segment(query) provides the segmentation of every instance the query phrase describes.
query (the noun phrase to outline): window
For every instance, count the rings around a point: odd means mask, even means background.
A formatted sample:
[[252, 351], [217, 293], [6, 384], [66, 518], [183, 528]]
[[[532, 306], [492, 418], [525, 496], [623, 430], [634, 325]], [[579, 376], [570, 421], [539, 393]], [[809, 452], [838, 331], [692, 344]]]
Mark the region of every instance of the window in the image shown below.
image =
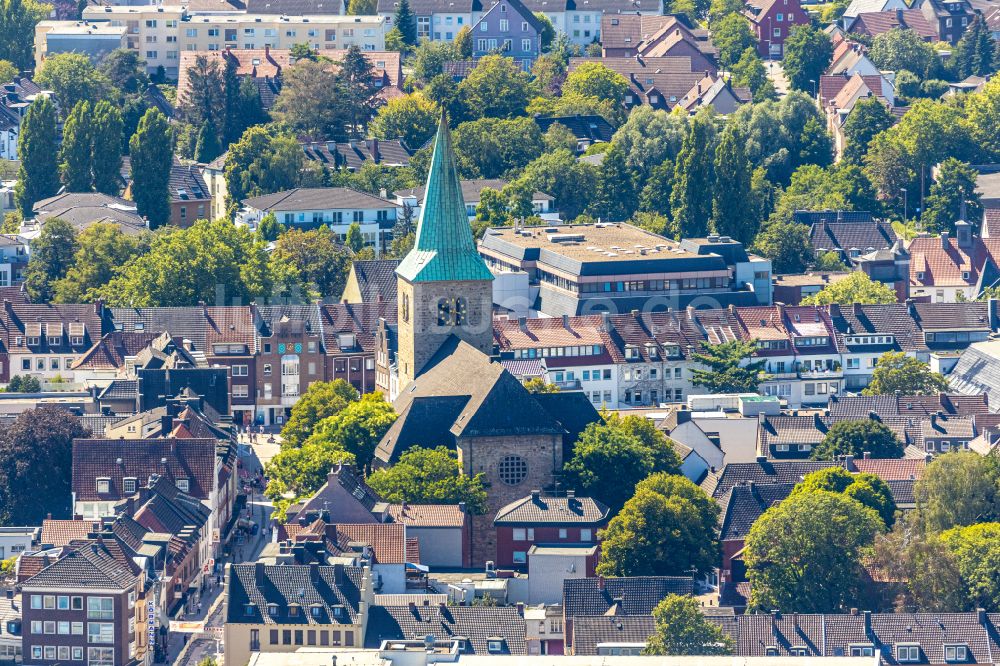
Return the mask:
[[776, 16], [776, 21], [779, 22], [783, 22], [784, 17], [782, 13], [778, 13]]
[[567, 537], [567, 529], [563, 528], [559, 528], [559, 539], [563, 540], [568, 538]]
[[136, 478], [123, 478], [123, 494], [132, 494], [136, 492], [137, 480]]
[[[71, 598], [71, 604], [72, 610], [83, 610], [83, 598], [79, 596], [75, 596]], [[82, 630], [80, 633], [82, 634]]]
[[945, 655], [945, 661], [949, 663], [963, 662], [967, 661], [967, 646], [963, 645], [944, 645]]
[[314, 617], [321, 617], [322, 615], [322, 607], [318, 606], [313, 606], [311, 609], [311, 615]]
[[88, 622], [87, 631], [88, 639], [88, 643], [99, 643], [114, 644], [114, 624], [110, 622]]
[[272, 373], [272, 365], [270, 364], [265, 364], [263, 368], [264, 376], [270, 376]]
[[589, 528], [584, 528], [580, 530], [580, 542], [590, 542], [592, 539], [592, 530]]
[[515, 528], [511, 531], [513, 532], [512, 537], [514, 541], [526, 541], [526, 532], [525, 528]]
[[232, 376], [248, 376], [248, 365], [233, 365], [232, 368]]
[[46, 659], [56, 659], [56, 646], [44, 646], [44, 654]]
[[190, 486], [189, 479], [180, 478], [175, 481], [177, 489], [183, 492], [189, 492]]
[[851, 645], [849, 648], [849, 655], [852, 657], [870, 657], [874, 656], [874, 646], [870, 645]]
[[920, 645], [897, 645], [897, 660], [901, 662], [918, 662], [920, 659]]
[[30, 632], [32, 634], [42, 634], [43, 630], [42, 621], [33, 620], [31, 621]]
[[70, 598], [67, 596], [57, 596], [57, 608], [60, 610], [69, 610], [70, 606]]
[[506, 19], [501, 19], [499, 22], [499, 28], [501, 32], [509, 32], [509, 21]]
[[498, 466], [498, 474], [502, 482], [508, 485], [518, 485], [524, 480], [527, 474], [527, 463], [525, 459], [520, 456], [514, 455], [509, 455], [502, 459]]
[[249, 389], [248, 385], [233, 385], [232, 390], [232, 396], [235, 398], [247, 398], [249, 394]]
[[796, 656], [803, 657], [808, 656], [808, 649], [804, 647], [800, 646], [792, 646], [789, 651], [792, 656]]
[[72, 660], [77, 661], [83, 661], [83, 647], [72, 647]]
[[97, 620], [109, 620], [114, 618], [113, 598], [107, 597], [89, 597], [87, 600], [88, 619]]
[[68, 621], [57, 621], [57, 633], [60, 635], [70, 635], [71, 631], [71, 623]]
[[279, 633], [277, 629], [272, 629], [269, 633], [269, 643], [272, 645], [277, 645], [279, 641]]
[[522, 564], [526, 563], [526, 551], [513, 551], [512, 560], [514, 564]]
[[88, 649], [88, 664], [91, 666], [114, 666], [114, 648], [96, 648], [92, 647]]
[[503, 651], [503, 639], [490, 639], [488, 642], [488, 651], [491, 653], [499, 653]]
[[44, 598], [44, 609], [55, 609], [56, 600], [55, 602], [56, 597], [52, 595], [46, 595]]

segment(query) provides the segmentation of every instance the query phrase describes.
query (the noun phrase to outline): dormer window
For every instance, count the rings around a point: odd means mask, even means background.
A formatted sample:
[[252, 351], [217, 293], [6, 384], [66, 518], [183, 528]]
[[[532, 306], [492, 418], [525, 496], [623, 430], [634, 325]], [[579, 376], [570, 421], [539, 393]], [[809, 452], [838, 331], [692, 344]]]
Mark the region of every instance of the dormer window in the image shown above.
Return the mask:
[[110, 486], [111, 482], [110, 478], [98, 478], [96, 481], [96, 489], [98, 494], [106, 494], [110, 493]]
[[244, 605], [244, 615], [248, 617], [254, 616], [256, 611], [256, 605], [253, 603], [248, 603]]
[[901, 644], [896, 646], [897, 656], [897, 660], [900, 662], [911, 663], [920, 662], [920, 648], [919, 644]]
[[311, 614], [313, 618], [318, 618], [322, 616], [322, 610], [323, 610], [321, 606], [312, 606], [311, 609]]
[[925, 278], [925, 272], [919, 270], [916, 274], [918, 280], [923, 281]]
[[333, 610], [333, 615], [338, 618], [342, 617], [343, 613], [343, 607], [341, 606], [334, 606], [332, 610]]
[[51, 336], [49, 337], [48, 338], [48, 344], [51, 346], [56, 346], [60, 344], [62, 340], [58, 337]]
[[849, 656], [854, 657], [870, 657], [874, 656], [874, 646], [870, 644], [849, 645]]
[[966, 645], [945, 645], [944, 648], [945, 661], [948, 663], [962, 663], [968, 661], [968, 649]]
[[489, 653], [494, 654], [498, 654], [504, 652], [504, 639], [500, 638], [490, 638], [488, 641], [488, 649]]
[[132, 494], [136, 492], [137, 483], [137, 479], [133, 477], [128, 477], [123, 479], [123, 494]]
[[966, 281], [970, 280], [970, 272], [968, 271], [963, 271], [962, 274], [962, 279]]
[[297, 617], [299, 614], [299, 607], [295, 605], [291, 605], [290, 607], [289, 605], [288, 611], [289, 617]]
[[178, 478], [175, 483], [177, 489], [183, 492], [189, 492], [190, 486], [189, 479], [183, 478]]
[[269, 603], [267, 606], [268, 612], [269, 617], [278, 617], [278, 605], [274, 603]]

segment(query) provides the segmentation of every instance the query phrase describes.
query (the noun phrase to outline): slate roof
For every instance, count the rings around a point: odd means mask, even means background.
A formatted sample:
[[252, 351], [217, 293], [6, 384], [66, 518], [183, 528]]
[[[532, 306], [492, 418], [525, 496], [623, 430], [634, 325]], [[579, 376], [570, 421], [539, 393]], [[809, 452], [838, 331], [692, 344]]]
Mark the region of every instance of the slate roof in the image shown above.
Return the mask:
[[870, 251], [892, 247], [898, 238], [889, 223], [883, 220], [874, 220], [869, 223], [837, 223], [823, 222], [813, 225], [810, 231], [810, 241], [814, 251], [821, 251], [840, 250], [848, 255], [852, 249], [858, 250], [863, 254]]
[[124, 366], [126, 357], [133, 357], [150, 344], [157, 336], [154, 332], [137, 332], [112, 331], [103, 336], [88, 350], [74, 361], [72, 370], [116, 370]]
[[45, 220], [55, 217], [62, 218], [73, 226], [78, 232], [98, 222], [105, 222], [115, 224], [126, 234], [138, 234], [148, 231], [145, 222], [137, 212], [134, 203], [121, 198], [95, 192], [89, 193], [65, 193], [35, 202], [32, 208], [35, 218], [43, 224]]
[[621, 616], [580, 616], [574, 617], [572, 625], [572, 635], [573, 654], [580, 656], [584, 655], [593, 656], [598, 655], [598, 645], [604, 643], [645, 643], [655, 630], [655, 623], [652, 615]]
[[[277, 624], [328, 625], [355, 624], [359, 622], [359, 604], [362, 599], [363, 569], [359, 567], [295, 565], [272, 566], [257, 563], [230, 565], [227, 586], [226, 622], [245, 624]], [[293, 603], [301, 606], [296, 617], [289, 616], [288, 609]], [[277, 617], [268, 614], [268, 603], [277, 604]], [[315, 605], [322, 610], [317, 618], [310, 609]]]
[[488, 643], [490, 638], [503, 638], [504, 648], [501, 654], [520, 655], [527, 654], [524, 619], [515, 606], [451, 606], [442, 604], [435, 606], [374, 606], [369, 609], [368, 626], [365, 637], [365, 648], [376, 649], [384, 639], [421, 639], [430, 634], [439, 640], [450, 640], [457, 637], [465, 637], [467, 649], [464, 654], [489, 655]]
[[544, 117], [536, 116], [534, 120], [542, 132], [547, 132], [552, 125], [557, 123], [569, 129], [578, 140], [587, 143], [610, 142], [615, 130], [607, 120], [600, 116], [594, 115], [576, 115], [572, 116]]
[[733, 486], [726, 495], [719, 500], [722, 510], [721, 517], [720, 540], [740, 540], [745, 539], [754, 523], [772, 505], [787, 498], [795, 487], [795, 483], [750, 483]]
[[353, 261], [352, 266], [352, 273], [356, 281], [361, 298], [363, 303], [375, 303], [380, 297], [383, 302], [395, 304], [397, 300], [397, 279], [395, 271], [399, 264], [400, 259], [378, 259], [374, 260]]
[[[460, 0], [456, 2], [449, 0], [415, 0], [411, 4], [411, 10], [417, 15], [429, 15], [435, 13], [470, 13], [474, 11], [482, 11], [483, 7], [481, 0]], [[378, 14], [394, 14], [398, 7], [398, 0], [378, 0], [377, 10]]]
[[859, 459], [855, 458], [848, 470], [853, 472], [874, 474], [886, 482], [919, 480], [927, 466], [927, 461], [923, 459]]
[[917, 323], [925, 332], [967, 330], [990, 331], [992, 327], [990, 312], [990, 303], [981, 301], [970, 301], [950, 303], [913, 303], [912, 308], [913, 316]]
[[98, 541], [79, 545], [65, 555], [23, 582], [21, 587], [26, 591], [38, 587], [56, 588], [69, 590], [78, 589], [131, 589], [136, 583], [140, 572], [138, 566], [129, 557], [124, 557], [118, 544], [112, 541]]
[[584, 525], [600, 525], [607, 521], [610, 509], [597, 500], [587, 497], [546, 497], [530, 495], [505, 505], [498, 511], [494, 520], [494, 525], [537, 525], [544, 524], [561, 525], [565, 524]]
[[830, 467], [832, 463], [821, 461], [802, 460], [788, 461], [771, 461], [759, 459], [750, 463], [737, 463], [727, 464], [722, 470], [709, 474], [700, 486], [715, 499], [723, 497], [733, 486], [750, 481], [760, 484], [775, 483], [796, 484], [808, 473]]
[[[374, 302], [356, 303], [325, 304], [320, 309], [324, 348], [327, 354], [352, 353], [363, 351], [369, 354], [374, 354], [376, 347], [376, 335], [379, 319], [395, 322], [397, 302], [394, 294], [392, 300], [385, 300], [381, 303]], [[341, 346], [341, 337], [342, 333], [354, 333], [355, 344], [353, 347]]]
[[924, 417], [938, 412], [952, 415], [965, 416], [976, 414], [985, 414], [990, 411], [986, 394], [969, 395], [940, 393], [932, 396], [864, 396], [860, 395], [842, 396], [832, 396], [829, 405], [829, 416], [837, 418], [862, 418], [874, 413], [881, 417], [898, 416], [917, 416]]
[[846, 348], [845, 335], [881, 334], [893, 336], [893, 344], [885, 349], [909, 352], [927, 351], [922, 329], [904, 303], [865, 305], [858, 304], [848, 305], [830, 305], [832, 323], [837, 332], [838, 344], [842, 349]]
[[[100, 338], [104, 324], [104, 310], [98, 305], [70, 304], [33, 304], [5, 302], [2, 320], [4, 340], [8, 352], [21, 354], [50, 353], [73, 355], [82, 353]], [[38, 337], [38, 344], [29, 346], [28, 337]], [[82, 344], [73, 344], [73, 337], [82, 337]], [[53, 344], [52, 339], [58, 340]]]
[[303, 143], [303, 150], [306, 158], [331, 168], [344, 168], [350, 171], [357, 171], [367, 162], [388, 166], [407, 166], [411, 157], [411, 150], [399, 140], [366, 139], [367, 140], [338, 143], [334, 142], [318, 143]]
[[[564, 617], [569, 618], [584, 615], [603, 615], [615, 607], [615, 613], [619, 615], [650, 615], [653, 609], [662, 599], [670, 594], [688, 595], [693, 593], [693, 582], [691, 578], [658, 576], [638, 577], [565, 579], [563, 583], [563, 599]], [[621, 599], [621, 604], [617, 605], [615, 599]]]
[[351, 188], [332, 187], [328, 188], [300, 188], [244, 199], [243, 204], [248, 207], [263, 211], [311, 211], [331, 209], [372, 209], [399, 208], [398, 204]]
[[170, 171], [168, 187], [172, 202], [203, 201], [211, 201], [211, 194], [199, 167], [190, 164], [184, 165], [175, 157]]
[[115, 329], [127, 332], [153, 332], [158, 334], [167, 331], [176, 338], [191, 340], [196, 350], [206, 350], [207, 324], [203, 308], [196, 306], [180, 307], [116, 308], [110, 308], [111, 318]]
[[[129, 399], [138, 400], [138, 380], [118, 379], [114, 379], [97, 397], [102, 400], [127, 400]], [[95, 435], [102, 434], [95, 431]]]
[[[158, 474], [173, 482], [179, 479], [189, 479], [189, 495], [201, 500], [207, 499], [214, 486], [217, 440], [213, 438], [193, 439], [95, 439], [74, 439], [73, 448], [73, 490], [77, 501], [115, 501], [124, 498], [122, 478], [132, 477], [138, 479], [138, 485], [144, 485], [151, 475]], [[96, 483], [97, 478], [110, 478], [110, 492], [98, 494]]]
[[994, 412], [1000, 411], [1000, 341], [987, 341], [973, 344], [964, 350], [956, 365], [948, 376], [949, 386], [951, 390], [973, 396], [985, 394], [990, 401], [990, 409]]

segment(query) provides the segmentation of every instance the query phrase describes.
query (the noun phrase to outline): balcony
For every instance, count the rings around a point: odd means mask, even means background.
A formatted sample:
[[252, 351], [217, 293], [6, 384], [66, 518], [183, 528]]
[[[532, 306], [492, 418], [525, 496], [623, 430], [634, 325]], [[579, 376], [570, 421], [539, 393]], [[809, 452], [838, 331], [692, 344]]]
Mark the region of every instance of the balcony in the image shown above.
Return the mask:
[[572, 379], [568, 380], [551, 382], [561, 390], [577, 390], [581, 388], [581, 381], [578, 379]]
[[812, 369], [800, 368], [798, 372], [799, 379], [822, 379], [835, 380], [843, 378], [843, 370], [839, 367], [832, 369]]
[[799, 376], [797, 372], [773, 372], [769, 370], [766, 370], [767, 379], [771, 380], [794, 379]]

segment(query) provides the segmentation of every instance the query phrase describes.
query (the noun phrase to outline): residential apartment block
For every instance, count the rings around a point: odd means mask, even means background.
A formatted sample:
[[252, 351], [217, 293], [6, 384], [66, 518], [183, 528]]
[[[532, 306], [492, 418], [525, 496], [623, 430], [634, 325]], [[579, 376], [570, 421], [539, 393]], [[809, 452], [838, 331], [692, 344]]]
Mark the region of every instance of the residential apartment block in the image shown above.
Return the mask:
[[[385, 20], [379, 16], [299, 15], [254, 14], [243, 11], [212, 13], [197, 13], [179, 5], [106, 6], [94, 4], [84, 9], [82, 17], [88, 29], [119, 32], [119, 28], [125, 27], [125, 46], [135, 51], [146, 61], [148, 70], [153, 73], [161, 66], [168, 78], [176, 79], [179, 73], [181, 51], [218, 51], [228, 49], [253, 49], [262, 48], [288, 49], [298, 43], [308, 43], [313, 49], [342, 49], [355, 45], [366, 51], [385, 50], [384, 36], [387, 30]], [[55, 35], [73, 28], [74, 22], [46, 21], [36, 29], [35, 56], [38, 67], [50, 51], [48, 33]]]

